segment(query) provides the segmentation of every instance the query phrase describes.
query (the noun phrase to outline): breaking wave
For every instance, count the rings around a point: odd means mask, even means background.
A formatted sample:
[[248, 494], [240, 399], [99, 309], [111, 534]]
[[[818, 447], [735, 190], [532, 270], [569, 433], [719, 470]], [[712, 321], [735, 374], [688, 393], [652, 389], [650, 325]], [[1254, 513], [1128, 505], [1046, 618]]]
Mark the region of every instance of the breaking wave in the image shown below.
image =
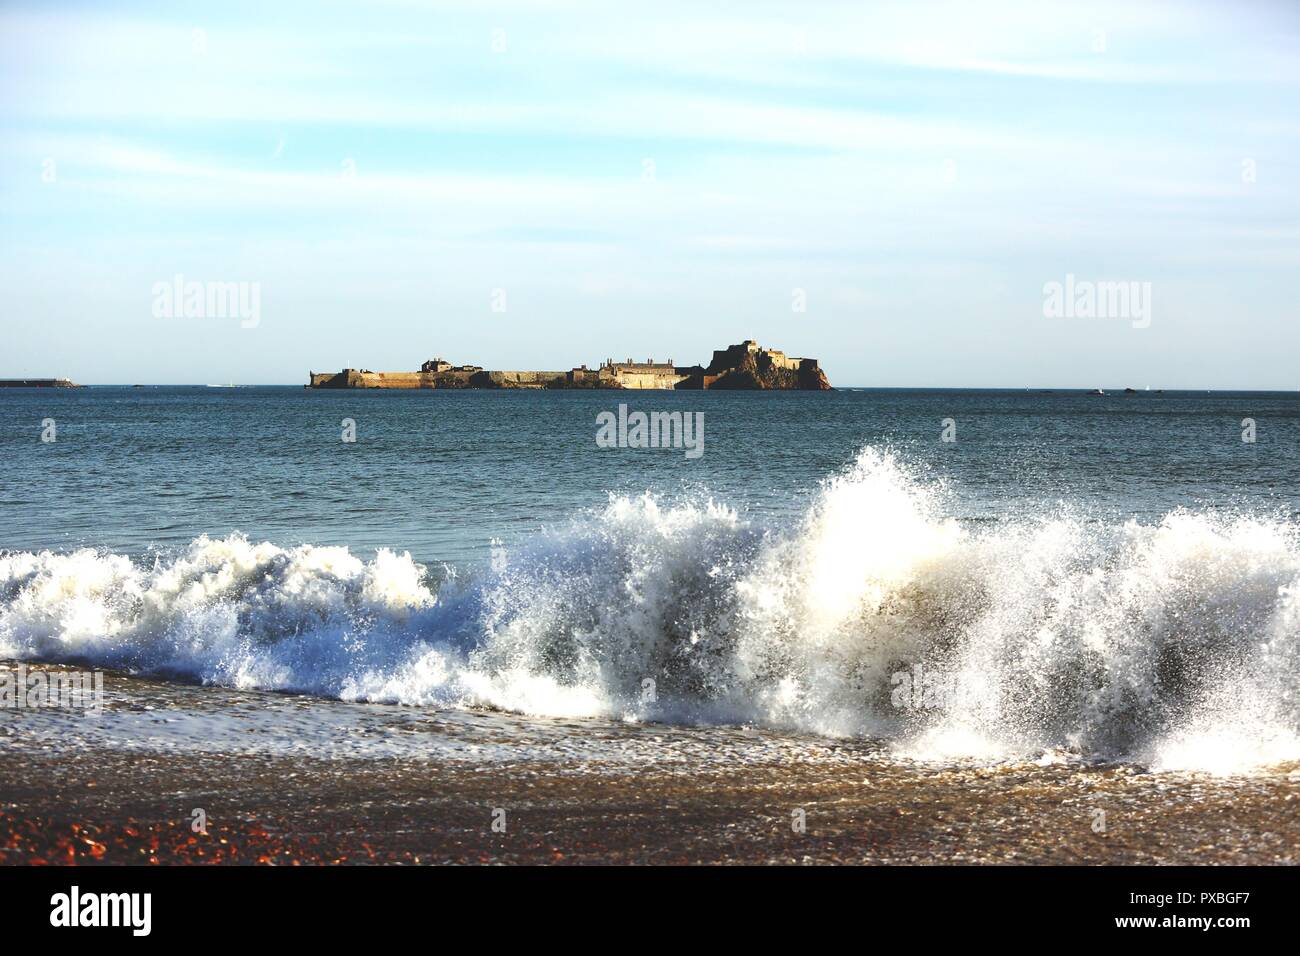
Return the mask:
[[614, 496], [605, 507], [508, 549], [498, 547], [483, 571], [432, 586], [423, 566], [385, 549], [366, 562], [342, 547], [281, 547], [234, 536], [198, 539], [178, 553], [143, 563], [93, 550], [0, 554], [0, 657], [85, 663], [245, 688], [289, 689], [345, 699], [439, 706], [492, 707], [536, 715], [595, 716], [694, 723], [745, 722], [811, 733], [884, 737], [903, 754], [924, 758], [998, 758], [1060, 753], [1137, 760], [1159, 769], [1233, 770], [1300, 758], [1300, 533], [1280, 518], [1177, 511], [1152, 524], [1097, 522], [1064, 513], [970, 529], [942, 515], [943, 492], [888, 454], [867, 448], [847, 471], [826, 481], [801, 516], [785, 522], [747, 520], [723, 504]]

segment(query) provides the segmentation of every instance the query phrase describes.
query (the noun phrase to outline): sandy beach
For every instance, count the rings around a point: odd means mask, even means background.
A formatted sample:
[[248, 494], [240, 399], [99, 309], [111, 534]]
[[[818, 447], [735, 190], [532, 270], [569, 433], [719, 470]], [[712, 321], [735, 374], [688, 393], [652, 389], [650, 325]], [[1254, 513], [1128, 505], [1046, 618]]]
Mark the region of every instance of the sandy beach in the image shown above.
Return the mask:
[[[110, 674], [107, 706], [98, 718], [60, 711], [9, 711], [0, 716], [0, 752], [9, 770], [0, 783], [0, 862], [7, 864], [72, 863], [314, 864], [565, 863], [1212, 864], [1295, 863], [1300, 856], [1300, 766], [1289, 764], [1242, 776], [1153, 772], [1129, 764], [1090, 765], [1074, 762], [937, 765], [898, 758], [871, 741], [839, 741], [738, 728], [695, 729], [599, 721], [537, 720], [496, 713], [438, 712], [150, 681]], [[206, 833], [194, 832], [196, 809], [206, 816]], [[327, 736], [353, 755], [334, 756]]]

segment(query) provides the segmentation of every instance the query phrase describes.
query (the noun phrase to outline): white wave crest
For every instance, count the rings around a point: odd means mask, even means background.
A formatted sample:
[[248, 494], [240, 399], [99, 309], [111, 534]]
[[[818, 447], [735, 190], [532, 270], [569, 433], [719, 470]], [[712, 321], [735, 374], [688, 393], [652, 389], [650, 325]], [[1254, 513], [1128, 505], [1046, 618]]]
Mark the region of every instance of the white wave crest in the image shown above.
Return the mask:
[[654, 496], [612, 497], [605, 508], [494, 554], [484, 572], [431, 589], [425, 570], [407, 555], [381, 550], [368, 562], [337, 546], [283, 548], [238, 537], [198, 539], [177, 555], [145, 564], [91, 550], [0, 555], [0, 657], [86, 662], [245, 688], [291, 689], [347, 699], [439, 706], [485, 706], [555, 716], [603, 715], [684, 722], [747, 722], [819, 734], [881, 736], [912, 757], [981, 759], [1064, 751], [1090, 758], [1131, 758], [1161, 769], [1235, 770], [1300, 758], [1300, 543], [1295, 525], [1279, 519], [1178, 511], [1153, 524], [1107, 524], [1062, 514], [969, 530], [942, 515], [942, 495], [891, 456], [867, 448], [848, 471], [827, 481], [799, 520], [762, 526], [713, 501], [666, 504]]

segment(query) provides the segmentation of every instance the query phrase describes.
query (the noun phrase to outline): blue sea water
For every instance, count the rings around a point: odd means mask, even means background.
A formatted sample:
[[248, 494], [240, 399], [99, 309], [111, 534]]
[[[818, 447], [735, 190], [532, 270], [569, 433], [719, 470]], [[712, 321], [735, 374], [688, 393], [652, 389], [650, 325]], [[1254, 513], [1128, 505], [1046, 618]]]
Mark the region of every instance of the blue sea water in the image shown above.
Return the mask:
[[[1093, 395], [1075, 391], [843, 390], [827, 393], [504, 391], [310, 391], [297, 387], [96, 387], [78, 390], [0, 389], [0, 547], [23, 550], [99, 547], [131, 555], [234, 531], [281, 544], [330, 544], [409, 551], [419, 562], [472, 562], [487, 555], [492, 540], [510, 542], [606, 501], [609, 493], [712, 497], [751, 514], [801, 513], [821, 481], [849, 465], [864, 446], [886, 447], [946, 485], [948, 513], [959, 519], [997, 520], [1066, 507], [1095, 518], [1156, 518], [1176, 508], [1246, 509], [1294, 518], [1300, 511], [1300, 393], [1181, 392]], [[597, 416], [623, 403], [634, 410], [701, 412], [704, 417], [704, 454], [691, 460], [679, 449], [597, 448]], [[54, 419], [57, 441], [42, 444], [43, 420]], [[356, 442], [341, 441], [344, 418], [356, 421]], [[1255, 422], [1255, 442], [1241, 440], [1247, 417]], [[949, 418], [956, 441], [940, 441]]]
[[[1296, 393], [839, 390], [831, 392], [331, 391], [277, 388], [107, 388], [0, 391], [0, 659], [89, 663], [201, 683], [434, 708], [489, 708], [541, 716], [757, 726], [833, 736], [871, 736], [925, 758], [1029, 756], [1066, 752], [1085, 759], [1122, 757], [1165, 769], [1275, 764], [1300, 758], [1300, 398]], [[702, 414], [704, 450], [599, 446], [599, 420], [624, 404], [629, 411]]]

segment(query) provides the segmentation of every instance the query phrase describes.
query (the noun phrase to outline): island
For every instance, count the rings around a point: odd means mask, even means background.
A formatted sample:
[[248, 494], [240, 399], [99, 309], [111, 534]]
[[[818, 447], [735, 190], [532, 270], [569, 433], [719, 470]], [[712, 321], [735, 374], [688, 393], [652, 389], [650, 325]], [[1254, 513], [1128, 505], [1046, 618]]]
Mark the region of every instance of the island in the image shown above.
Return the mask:
[[66, 379], [56, 378], [48, 379], [0, 379], [0, 388], [78, 388], [82, 387]]
[[817, 359], [787, 356], [784, 352], [762, 348], [753, 339], [745, 341], [714, 352], [709, 365], [677, 366], [671, 359], [661, 363], [649, 358], [644, 362], [605, 360], [595, 370], [583, 365], [564, 371], [491, 371], [475, 365], [454, 365], [438, 357], [424, 362], [417, 372], [375, 372], [364, 369], [346, 368], [339, 372], [309, 373], [308, 389], [443, 389], [447, 388], [524, 389], [657, 389], [828, 390], [832, 389]]

